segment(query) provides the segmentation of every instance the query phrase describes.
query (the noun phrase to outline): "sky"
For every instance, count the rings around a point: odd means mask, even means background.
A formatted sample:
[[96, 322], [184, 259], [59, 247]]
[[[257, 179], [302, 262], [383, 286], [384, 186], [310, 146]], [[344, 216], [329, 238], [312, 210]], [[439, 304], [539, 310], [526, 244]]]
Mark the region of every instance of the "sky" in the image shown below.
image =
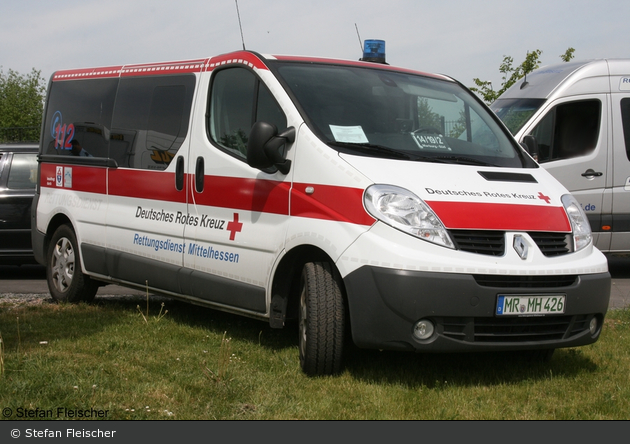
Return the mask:
[[499, 90], [502, 80], [499, 67], [505, 55], [513, 57], [516, 66], [523, 61], [528, 51], [542, 50], [542, 66], [561, 62], [560, 56], [570, 47], [575, 48], [575, 60], [630, 57], [627, 28], [630, 11], [630, 2], [622, 0], [482, 0], [380, 0], [108, 0], [0, 0], [0, 68], [5, 73], [10, 69], [25, 75], [37, 69], [47, 82], [53, 71], [62, 69], [182, 60], [210, 57], [244, 48], [264, 54], [317, 56], [357, 60], [362, 56], [362, 41], [368, 39], [386, 40], [387, 63], [400, 67], [449, 75], [470, 88], [474, 78], [490, 81]]

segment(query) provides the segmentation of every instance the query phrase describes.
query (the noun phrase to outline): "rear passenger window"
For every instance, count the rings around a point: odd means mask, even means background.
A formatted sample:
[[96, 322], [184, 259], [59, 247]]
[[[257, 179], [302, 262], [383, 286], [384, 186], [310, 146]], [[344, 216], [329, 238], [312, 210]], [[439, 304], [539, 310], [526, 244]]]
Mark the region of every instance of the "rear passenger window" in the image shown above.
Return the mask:
[[74, 139], [78, 142], [85, 152], [94, 157], [107, 157], [112, 116], [114, 101], [118, 79], [90, 79], [53, 82], [48, 98], [47, 113], [45, 120], [43, 147], [43, 154], [66, 156], [79, 155], [80, 150], [72, 150]]
[[539, 154], [538, 159], [539, 163], [571, 158], [590, 154], [596, 147], [599, 135], [601, 118], [601, 102], [597, 100], [586, 100], [560, 104], [552, 109], [538, 124], [530, 134], [536, 138], [539, 146]]
[[132, 168], [162, 170], [168, 166], [181, 146], [188, 132], [191, 108], [196, 78], [191, 74], [174, 76], [133, 77], [121, 78], [116, 101], [110, 138], [110, 157], [116, 160], [119, 166]]
[[234, 156], [242, 159], [246, 158], [247, 143], [250, 131], [254, 123], [258, 121], [264, 121], [275, 125], [282, 132], [287, 126], [286, 117], [268, 89], [252, 72], [244, 68], [229, 68], [217, 72], [213, 78], [209, 103], [208, 134], [212, 141], [225, 151]]
[[623, 129], [624, 137], [626, 152], [628, 160], [630, 160], [630, 98], [623, 98], [621, 101], [621, 112]]

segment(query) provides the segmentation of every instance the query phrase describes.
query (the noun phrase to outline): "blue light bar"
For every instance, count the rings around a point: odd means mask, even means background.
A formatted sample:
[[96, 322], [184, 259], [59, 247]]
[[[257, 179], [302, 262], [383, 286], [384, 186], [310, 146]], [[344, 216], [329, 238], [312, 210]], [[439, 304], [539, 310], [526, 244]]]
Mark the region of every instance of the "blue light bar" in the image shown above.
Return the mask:
[[364, 47], [363, 56], [360, 60], [365, 61], [380, 63], [386, 63], [385, 52], [385, 40], [364, 40]]

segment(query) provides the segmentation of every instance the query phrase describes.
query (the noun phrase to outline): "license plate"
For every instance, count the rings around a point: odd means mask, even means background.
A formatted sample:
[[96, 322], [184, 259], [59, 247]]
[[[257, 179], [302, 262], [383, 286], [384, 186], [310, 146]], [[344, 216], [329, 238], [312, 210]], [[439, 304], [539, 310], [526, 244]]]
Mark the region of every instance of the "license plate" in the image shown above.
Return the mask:
[[535, 296], [527, 295], [499, 295], [496, 312], [496, 316], [511, 315], [534, 315], [557, 314], [563, 314], [565, 311], [565, 295], [539, 295]]

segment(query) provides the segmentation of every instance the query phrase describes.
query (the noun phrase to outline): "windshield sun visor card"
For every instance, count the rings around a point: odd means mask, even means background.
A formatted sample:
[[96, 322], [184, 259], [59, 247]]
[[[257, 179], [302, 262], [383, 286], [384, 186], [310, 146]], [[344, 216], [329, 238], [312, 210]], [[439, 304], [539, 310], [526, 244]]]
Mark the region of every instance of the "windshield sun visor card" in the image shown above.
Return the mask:
[[443, 135], [435, 133], [429, 133], [425, 132], [421, 133], [415, 132], [412, 135], [413, 139], [421, 150], [444, 150], [451, 151], [451, 148], [447, 144]]
[[366, 136], [361, 126], [347, 126], [329, 125], [336, 142], [351, 143], [370, 143]]

